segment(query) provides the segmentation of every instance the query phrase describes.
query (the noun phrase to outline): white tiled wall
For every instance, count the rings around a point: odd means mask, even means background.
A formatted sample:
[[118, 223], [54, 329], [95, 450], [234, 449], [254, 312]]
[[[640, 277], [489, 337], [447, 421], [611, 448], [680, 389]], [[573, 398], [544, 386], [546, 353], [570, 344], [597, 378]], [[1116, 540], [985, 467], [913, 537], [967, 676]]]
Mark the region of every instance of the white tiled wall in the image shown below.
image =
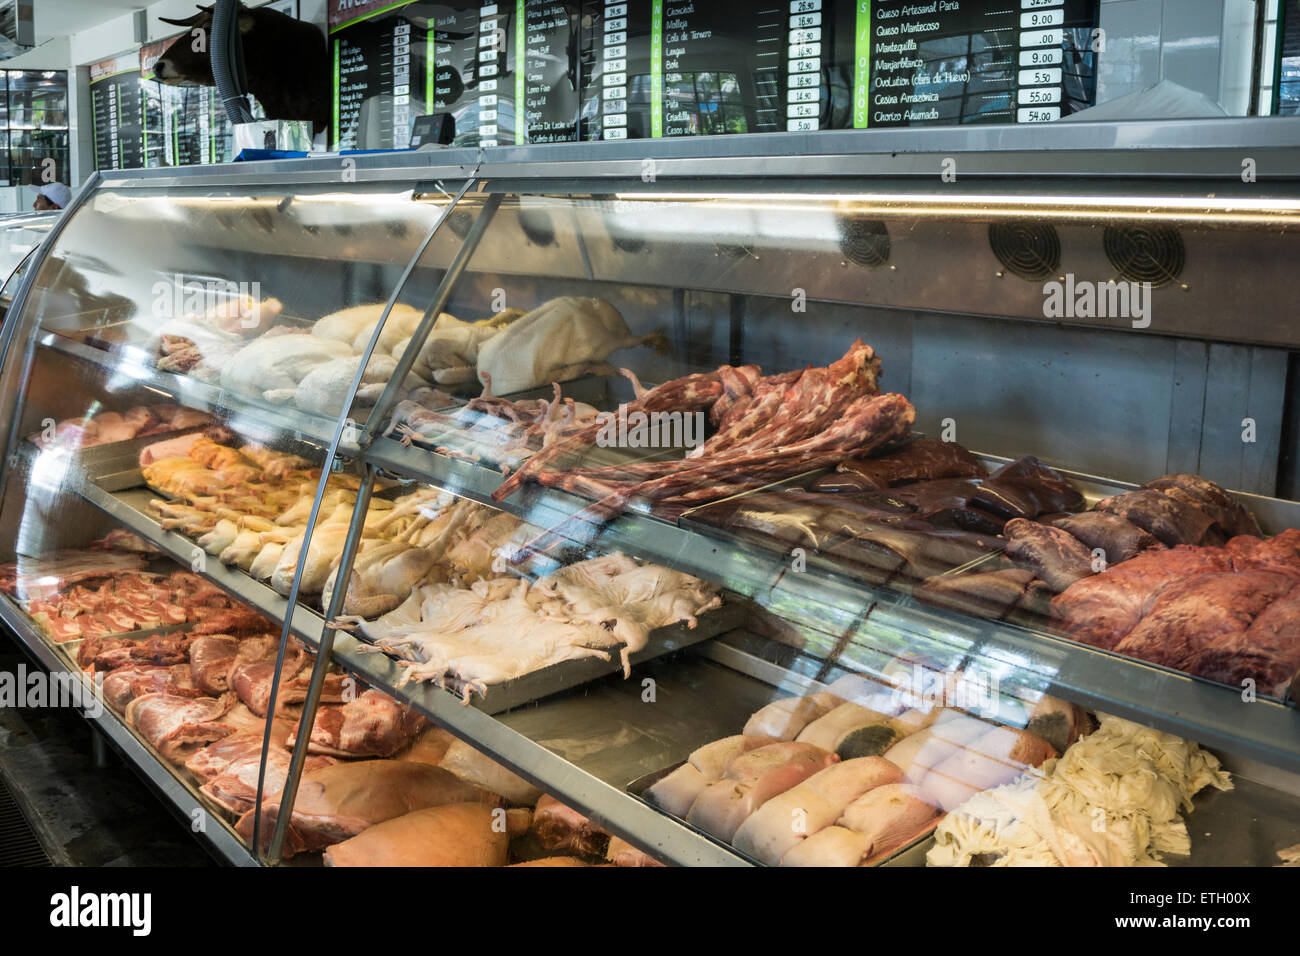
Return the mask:
[[1147, 88], [1164, 79], [1204, 94], [1235, 116], [1248, 112], [1253, 42], [1254, 0], [1102, 0], [1100, 24], [1106, 35], [1107, 48], [1098, 58], [1098, 100], [1099, 104]]

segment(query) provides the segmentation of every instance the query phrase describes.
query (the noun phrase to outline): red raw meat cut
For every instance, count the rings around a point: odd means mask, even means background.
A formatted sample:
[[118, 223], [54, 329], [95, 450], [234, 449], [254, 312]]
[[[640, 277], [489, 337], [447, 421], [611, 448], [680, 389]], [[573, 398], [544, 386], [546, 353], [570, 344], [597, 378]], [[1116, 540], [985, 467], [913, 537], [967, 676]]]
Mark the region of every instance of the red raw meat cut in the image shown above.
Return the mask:
[[1201, 651], [1190, 664], [1191, 672], [1203, 677], [1240, 687], [1245, 679], [1252, 679], [1261, 692], [1283, 697], [1287, 684], [1300, 669], [1300, 585], [1297, 585], [1258, 614], [1248, 630], [1230, 635], [1215, 641]]
[[[409, 708], [400, 705], [387, 694], [371, 689], [360, 694], [357, 699], [341, 706], [325, 706], [318, 709], [308, 745], [309, 752], [344, 757], [378, 756], [389, 757], [408, 744], [428, 723], [423, 717]], [[293, 747], [292, 737], [287, 745]]]
[[1229, 554], [1223, 549], [1181, 546], [1161, 551], [1147, 551], [1102, 573], [1075, 583], [1052, 601], [1052, 612], [1068, 636], [1082, 642], [1110, 650], [1136, 627], [1162, 590], [1171, 583], [1201, 573], [1232, 570]]
[[125, 719], [169, 762], [180, 766], [198, 748], [234, 732], [234, 728], [220, 720], [235, 703], [234, 695], [228, 693], [220, 698], [188, 698], [165, 694], [148, 694], [132, 700], [126, 707]]
[[1064, 591], [1074, 583], [1093, 574], [1090, 551], [1080, 542], [1066, 531], [1023, 518], [1009, 520], [1002, 531], [1007, 541], [1006, 555], [1017, 564], [1034, 572], [1055, 592]]
[[1291, 589], [1295, 582], [1287, 576], [1263, 572], [1228, 572], [1195, 575], [1169, 584], [1152, 604], [1149, 611], [1127, 636], [1112, 647], [1115, 652], [1181, 670], [1188, 670], [1201, 652], [1221, 640], [1241, 641], [1255, 617], [1273, 601]]
[[239, 647], [239, 641], [232, 636], [216, 634], [196, 637], [189, 646], [189, 663], [195, 684], [207, 694], [218, 695], [229, 689], [229, 674]]
[[1286, 574], [1300, 582], [1300, 529], [1287, 529], [1275, 537], [1265, 540], [1252, 536], [1238, 536], [1230, 540], [1226, 546], [1231, 555], [1233, 567], [1238, 570], [1260, 570]]

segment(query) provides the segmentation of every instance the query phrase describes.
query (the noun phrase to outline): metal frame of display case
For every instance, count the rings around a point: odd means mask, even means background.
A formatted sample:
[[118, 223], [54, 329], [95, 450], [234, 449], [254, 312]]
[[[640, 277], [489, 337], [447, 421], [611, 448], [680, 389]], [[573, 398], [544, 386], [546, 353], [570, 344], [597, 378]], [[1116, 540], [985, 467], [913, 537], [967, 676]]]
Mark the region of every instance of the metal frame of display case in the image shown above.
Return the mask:
[[[1300, 118], [1128, 124], [1077, 123], [1035, 128], [990, 127], [750, 136], [520, 147], [349, 157], [349, 182], [462, 181], [492, 199], [517, 186], [532, 192], [562, 192], [576, 183], [652, 180], [681, 191], [708, 191], [710, 181], [784, 180], [808, 189], [809, 181], [876, 176], [906, 183], [938, 178], [938, 159], [957, 152], [959, 175], [1010, 180], [1032, 171], [1046, 178], [1088, 177], [1104, 195], [1107, 182], [1127, 177], [1194, 182], [1238, 176], [1242, 155], [1257, 160], [1260, 179], [1270, 184], [1300, 184]], [[803, 601], [811, 594], [842, 633], [882, 632], [935, 646], [945, 658], [993, 660], [1019, 676], [1017, 686], [1032, 693], [1053, 693], [1294, 772], [1300, 772], [1300, 710], [1267, 700], [1228, 712], [1233, 690], [1023, 628], [921, 608], [874, 587], [828, 572], [809, 572], [798, 581]], [[281, 657], [291, 632], [318, 650], [306, 718], [313, 718], [325, 667], [331, 661], [406, 703], [602, 826], [672, 864], [745, 865], [744, 859], [661, 814], [526, 736], [439, 688], [400, 685], [400, 669], [384, 655], [358, 653], [358, 640], [326, 626], [337, 607], [321, 616], [295, 602], [305, 546], [289, 601], [237, 571], [214, 568], [204, 573], [224, 589], [283, 621]], [[632, 514], [610, 521], [588, 545], [600, 549], [621, 547], [711, 580], [780, 614], [790, 611], [790, 589], [771, 586], [783, 556], [757, 554], [725, 539], [647, 516]], [[327, 428], [292, 416], [277, 423], [323, 449], [326, 475], [340, 454], [364, 468], [362, 501], [379, 472], [428, 483], [485, 503], [502, 479], [497, 472], [374, 437], [373, 423], [386, 415], [395, 397], [390, 387], [355, 446], [342, 441], [348, 410]], [[167, 190], [205, 187], [342, 183], [339, 156], [230, 166], [105, 173], [98, 188]], [[82, 496], [184, 563], [193, 543], [161, 529], [151, 517], [102, 485], [85, 485]], [[530, 487], [497, 507], [543, 525], [574, 512], [580, 499]], [[422, 330], [427, 332], [483, 233], [475, 228], [440, 282]], [[177, 382], [170, 393], [201, 406], [259, 414], [236, 399], [200, 396], [195, 383]], [[59, 660], [31, 627], [7, 612], [3, 616], [47, 667]], [[345, 578], [357, 549], [361, 523], [354, 515], [338, 574]], [[305, 735], [301, 735], [284, 791], [295, 793], [305, 755]], [[143, 768], [169, 796], [176, 782], [168, 770]], [[1042, 184], [998, 188], [1026, 201], [1043, 192]], [[239, 843], [219, 848], [231, 861], [248, 862], [253, 854]], [[39, 268], [31, 268], [14, 301], [19, 311]], [[399, 300], [420, 252], [389, 297], [388, 310]], [[290, 818], [281, 814], [272, 837], [272, 860]], [[1202, 145], [1209, 129], [1236, 144], [1213, 148]], [[8, 479], [16, 442], [12, 430], [0, 482]], [[6, 357], [19, 335], [15, 321], [4, 334]], [[42, 261], [58, 238], [55, 227], [37, 252]], [[93, 182], [78, 196], [69, 218], [97, 187]], [[744, 656], [719, 648], [719, 656], [732, 666]], [[458, 205], [453, 201], [438, 218], [441, 225]], [[103, 364], [118, 364], [114, 358], [88, 357]], [[73, 356], [76, 349], [47, 342]], [[159, 372], [150, 379], [167, 390]]]

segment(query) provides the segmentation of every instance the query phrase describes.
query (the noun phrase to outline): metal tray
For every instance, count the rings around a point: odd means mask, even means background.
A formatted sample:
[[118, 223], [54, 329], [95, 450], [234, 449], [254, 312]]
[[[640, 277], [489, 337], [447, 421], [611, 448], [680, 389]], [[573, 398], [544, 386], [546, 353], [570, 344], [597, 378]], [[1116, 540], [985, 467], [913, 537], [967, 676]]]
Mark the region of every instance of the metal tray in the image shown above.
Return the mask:
[[[636, 778], [626, 785], [625, 789], [628, 794], [665, 816], [683, 825], [703, 838], [730, 851], [754, 866], [764, 866], [764, 864], [683, 819], [672, 814], [645, 798], [644, 793], [661, 779], [685, 764], [684, 760]], [[883, 858], [867, 861], [870, 866], [923, 866], [925, 854], [933, 840], [932, 831], [943, 817], [939, 816], [924, 833], [918, 835]]]
[[[592, 658], [561, 662], [512, 680], [488, 685], [487, 695], [472, 694], [470, 705], [490, 715], [495, 715], [620, 671], [622, 666], [615, 647], [609, 661]], [[651, 633], [647, 647], [629, 658], [634, 665], [704, 641], [739, 626], [748, 612], [740, 598], [727, 595], [722, 606], [699, 617], [697, 625], [693, 630], [683, 623], [657, 629]], [[447, 691], [457, 696], [463, 696], [464, 685], [460, 680], [448, 680]], [[359, 643], [367, 645], [363, 636], [355, 634]]]

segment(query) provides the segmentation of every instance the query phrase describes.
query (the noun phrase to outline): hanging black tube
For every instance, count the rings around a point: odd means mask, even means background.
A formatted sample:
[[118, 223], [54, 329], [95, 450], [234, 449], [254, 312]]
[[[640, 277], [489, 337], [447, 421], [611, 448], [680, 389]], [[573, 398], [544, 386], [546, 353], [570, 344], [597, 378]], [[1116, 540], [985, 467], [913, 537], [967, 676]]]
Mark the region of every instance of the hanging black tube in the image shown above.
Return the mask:
[[240, 0], [215, 0], [212, 16], [212, 34], [209, 40], [209, 52], [213, 76], [218, 94], [229, 119], [234, 124], [252, 123], [253, 119], [246, 97], [246, 79], [243, 67], [242, 44], [238, 26]]

